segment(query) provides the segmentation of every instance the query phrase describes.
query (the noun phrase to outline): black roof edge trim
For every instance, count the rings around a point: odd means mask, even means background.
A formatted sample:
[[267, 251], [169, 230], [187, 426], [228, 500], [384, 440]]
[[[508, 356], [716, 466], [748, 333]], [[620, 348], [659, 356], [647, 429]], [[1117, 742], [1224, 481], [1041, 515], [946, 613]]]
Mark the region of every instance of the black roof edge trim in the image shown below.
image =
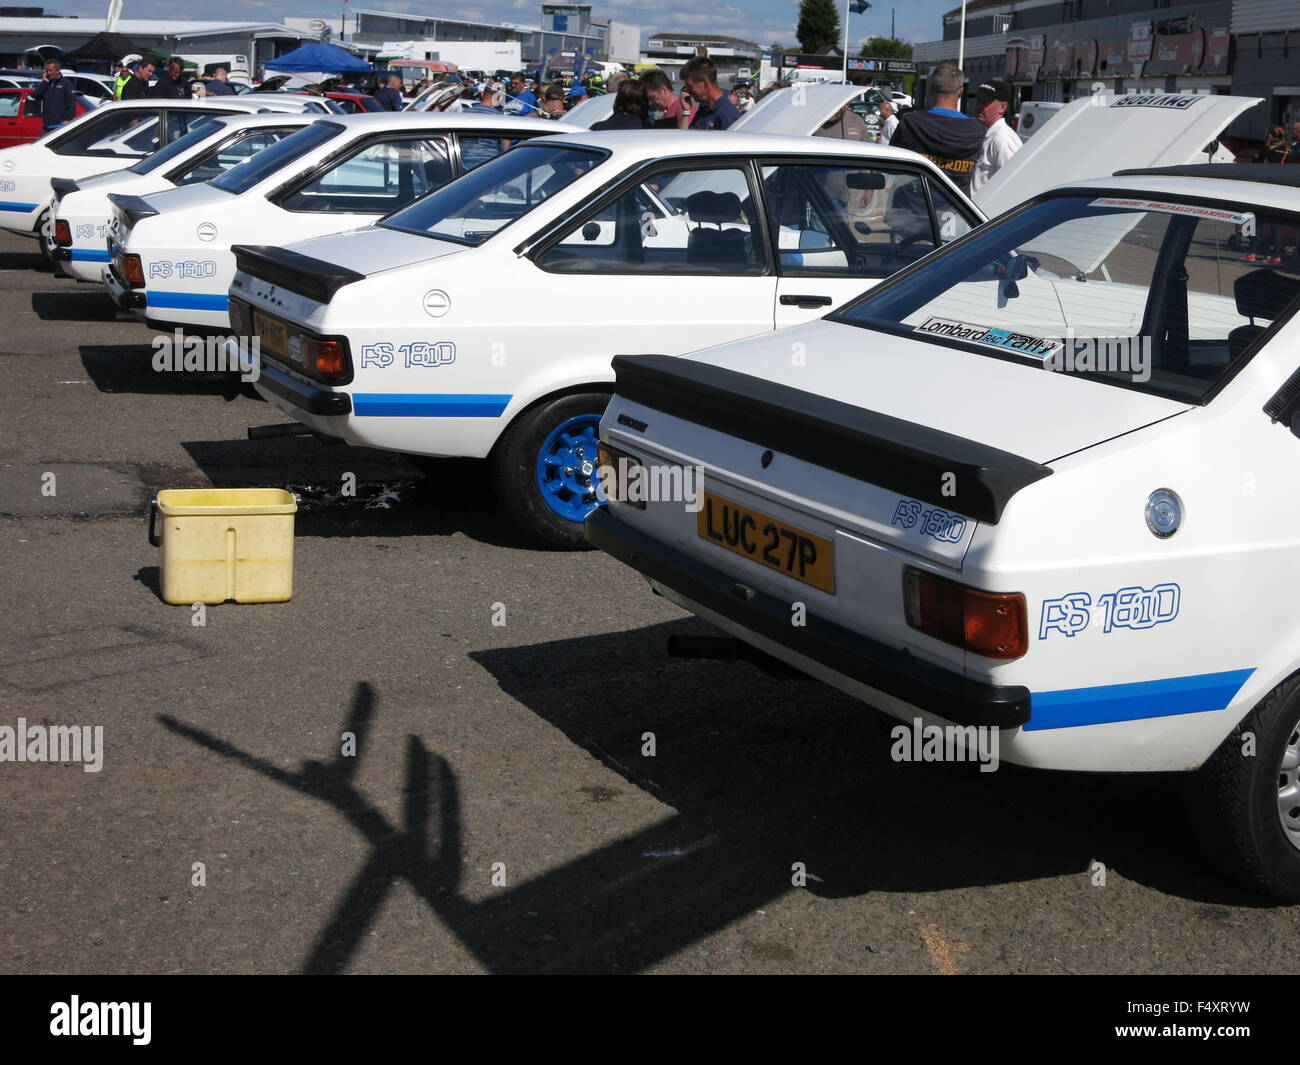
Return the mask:
[[328, 302], [337, 291], [346, 285], [365, 279], [366, 274], [275, 246], [233, 245], [232, 250], [236, 258], [237, 269], [254, 277], [324, 303]]
[[1019, 490], [1053, 473], [1049, 467], [985, 444], [837, 400], [703, 362], [666, 355], [620, 355], [613, 358], [617, 395], [666, 413], [919, 500], [995, 525], [1008, 502]]
[[145, 218], [154, 216], [158, 214], [158, 210], [150, 205], [143, 197], [119, 193], [109, 193], [107, 197], [111, 203], [123, 213], [132, 225]]

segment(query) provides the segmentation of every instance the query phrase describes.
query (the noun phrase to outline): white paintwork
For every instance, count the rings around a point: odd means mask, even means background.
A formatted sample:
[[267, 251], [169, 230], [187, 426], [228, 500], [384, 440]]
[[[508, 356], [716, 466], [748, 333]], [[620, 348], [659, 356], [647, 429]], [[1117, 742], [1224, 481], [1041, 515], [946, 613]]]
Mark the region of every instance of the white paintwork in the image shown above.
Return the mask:
[[[317, 430], [353, 443], [418, 454], [485, 456], [518, 413], [557, 391], [585, 386], [609, 387], [613, 354], [650, 350], [673, 354], [772, 331], [776, 327], [778, 284], [790, 283], [798, 294], [829, 295], [836, 304], [874, 284], [870, 278], [633, 274], [596, 270], [579, 274], [546, 272], [528, 255], [529, 247], [559, 219], [599, 197], [634, 167], [722, 157], [826, 157], [842, 163], [894, 167], [929, 181], [957, 204], [966, 202], [935, 166], [913, 153], [872, 144], [826, 139], [756, 135], [732, 132], [608, 131], [533, 142], [572, 144], [610, 152], [607, 160], [512, 225], [505, 226], [476, 248], [381, 228], [293, 243], [292, 251], [368, 274], [365, 280], [346, 285], [325, 306], [239, 273], [231, 293], [299, 328], [348, 338], [354, 365], [354, 381], [335, 390], [351, 394], [491, 394], [511, 397], [499, 417], [314, 416], [262, 390], [270, 402]], [[361, 365], [366, 345], [441, 342], [455, 344], [455, 362], [441, 366]], [[683, 239], [681, 218], [655, 217], [645, 245]], [[646, 195], [657, 204], [692, 190], [689, 172]], [[452, 309], [437, 321], [424, 311], [424, 294], [432, 290], [446, 291]], [[828, 308], [780, 308], [781, 316], [807, 322]], [[783, 228], [780, 239], [783, 252], [795, 236]], [[975, 222], [982, 217], [967, 205]]]
[[[538, 120], [474, 115], [398, 112], [332, 116], [320, 121], [339, 127], [339, 134], [280, 169], [268, 174], [239, 195], [206, 185], [169, 190], [144, 197], [159, 213], [125, 229], [115, 217], [110, 232], [127, 253], [141, 255], [146, 278], [145, 299], [162, 289], [169, 305], [189, 300], [194, 306], [151, 306], [131, 309], [138, 317], [177, 325], [225, 329], [230, 323], [223, 301], [235, 272], [233, 244], [282, 244], [360, 227], [375, 221], [384, 212], [287, 211], [267, 196], [354, 144], [373, 138], [463, 134], [467, 136], [535, 134], [545, 129]], [[185, 262], [204, 263], [193, 277], [163, 265]], [[121, 287], [106, 268], [102, 280], [121, 304]], [[205, 231], [206, 240], [199, 237], [199, 226], [216, 227]], [[219, 301], [221, 306], [201, 306]]]
[[73, 243], [65, 250], [73, 257], [60, 262], [61, 270], [79, 281], [100, 282], [104, 262], [108, 261], [106, 239], [114, 208], [108, 199], [109, 193], [142, 196], [176, 188], [172, 175], [183, 175], [212, 151], [259, 129], [297, 127], [317, 120], [314, 114], [277, 113], [266, 115], [231, 116], [219, 119], [206, 128], [208, 135], [173, 157], [165, 166], [144, 174], [134, 173], [132, 168], [95, 175], [78, 181], [78, 189], [54, 204], [51, 213], [52, 224], [62, 220], [68, 223]]
[[108, 171], [125, 169], [149, 154], [148, 150], [125, 149], [130, 153], [118, 156], [66, 155], [51, 149], [86, 125], [129, 110], [148, 112], [164, 108], [192, 113], [243, 114], [270, 111], [300, 112], [307, 109], [306, 98], [284, 97], [274, 102], [230, 96], [193, 100], [159, 100], [121, 101], [97, 107], [69, 123], [53, 134], [31, 143], [0, 149], [0, 201], [12, 205], [0, 211], [0, 227], [24, 235], [33, 235], [39, 219], [49, 206], [53, 196], [50, 181], [55, 177], [76, 179]]
[[[702, 540], [681, 503], [651, 503], [643, 512], [614, 502], [612, 515], [706, 562], [720, 573], [793, 602], [909, 653], [983, 682], [1025, 686], [1035, 694], [1253, 670], [1225, 708], [1089, 724], [1003, 730], [1001, 758], [1029, 766], [1084, 771], [1178, 771], [1199, 767], [1262, 696], [1300, 669], [1300, 618], [1295, 611], [1300, 545], [1294, 490], [1300, 440], [1265, 415], [1261, 408], [1300, 364], [1300, 316], [1290, 318], [1205, 405], [1180, 402], [1070, 374], [835, 322], [823, 322], [689, 356], [1004, 449], [1050, 466], [1053, 474], [1016, 492], [996, 524], [968, 520], [961, 543], [946, 546], [901, 530], [892, 520], [901, 495], [780, 453], [765, 471], [754, 460], [757, 446], [616, 396], [602, 420], [601, 436], [650, 463], [704, 465], [709, 489], [835, 542], [836, 592], [830, 596]], [[1002, 663], [967, 653], [908, 627], [904, 614], [902, 571], [907, 565], [944, 574], [976, 588], [1026, 595], [1030, 648], [1024, 657]], [[1180, 612], [1166, 624], [1106, 631], [1097, 619], [1073, 635], [1039, 634], [1046, 602], [1071, 594], [1163, 585], [1180, 587]], [[1195, 196], [1231, 211], [1300, 208], [1295, 189], [1225, 180], [1131, 177], [1081, 183], [1148, 199]], [[904, 721], [944, 724], [943, 706], [915, 706], [850, 680], [661, 587], [670, 598], [739, 637]], [[1182, 499], [1185, 520], [1173, 538], [1157, 539], [1147, 528], [1142, 511], [1151, 491], [1172, 488]], [[1117, 296], [1081, 310], [1099, 314], [1098, 327], [1133, 325], [1127, 285], [1105, 283]], [[1207, 297], [1192, 315], [1221, 331], [1245, 320]], [[1027, 280], [1021, 284], [1028, 315], [1037, 314]], [[795, 344], [808, 354], [802, 365], [788, 358]], [[649, 427], [642, 433], [625, 427], [623, 416]]]

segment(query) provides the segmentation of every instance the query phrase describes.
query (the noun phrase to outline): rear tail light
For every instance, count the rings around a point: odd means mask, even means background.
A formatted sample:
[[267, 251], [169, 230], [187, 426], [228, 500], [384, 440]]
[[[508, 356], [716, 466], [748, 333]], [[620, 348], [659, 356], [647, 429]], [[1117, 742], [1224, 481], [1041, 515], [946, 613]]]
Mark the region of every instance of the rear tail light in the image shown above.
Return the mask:
[[910, 626], [935, 638], [983, 657], [1007, 660], [1023, 656], [1027, 650], [1027, 611], [1025, 597], [1019, 593], [989, 593], [910, 567], [904, 570], [904, 596], [907, 621]]
[[123, 279], [129, 286], [136, 287], [143, 286], [145, 282], [144, 272], [141, 259], [138, 254], [123, 254], [120, 258], [120, 268]]
[[67, 247], [71, 245], [72, 241], [69, 223], [65, 220], [56, 220], [53, 232], [55, 244], [61, 247]]
[[638, 509], [645, 510], [646, 502], [642, 497], [634, 500], [625, 499], [626, 481], [633, 468], [642, 466], [640, 460], [604, 441], [598, 444], [598, 457], [602, 475], [603, 502], [615, 501], [628, 503]]
[[298, 334], [289, 337], [290, 357], [302, 366], [307, 374], [328, 383], [346, 383], [351, 377], [350, 357], [346, 340], [342, 338], [322, 338]]

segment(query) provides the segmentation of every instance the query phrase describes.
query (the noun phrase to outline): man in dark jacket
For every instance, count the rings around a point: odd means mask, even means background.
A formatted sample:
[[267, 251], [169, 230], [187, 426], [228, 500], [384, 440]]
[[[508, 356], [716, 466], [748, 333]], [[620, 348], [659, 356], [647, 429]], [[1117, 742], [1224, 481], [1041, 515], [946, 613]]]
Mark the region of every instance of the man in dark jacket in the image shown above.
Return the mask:
[[960, 110], [960, 100], [964, 85], [964, 74], [954, 63], [941, 63], [930, 75], [930, 94], [934, 104], [929, 111], [911, 111], [901, 118], [890, 140], [890, 146], [912, 150], [925, 155], [933, 162], [964, 192], [968, 192], [975, 165], [982, 150], [985, 132], [984, 127]]
[[150, 89], [149, 82], [155, 72], [156, 66], [153, 60], [146, 58], [138, 63], [132, 76], [123, 87], [120, 98], [122, 101], [145, 99], [150, 96]]
[[44, 132], [48, 133], [61, 127], [76, 116], [75, 90], [69, 81], [62, 76], [60, 65], [57, 60], [50, 60], [45, 65], [42, 83], [33, 94], [34, 98], [40, 101]]
[[402, 111], [405, 102], [401, 93], [402, 79], [400, 74], [389, 74], [386, 80], [386, 84], [374, 93], [374, 97], [386, 111]]
[[190, 81], [184, 77], [182, 60], [177, 57], [173, 57], [168, 61], [166, 71], [158, 74], [157, 80], [150, 93], [150, 97], [170, 99], [189, 99], [191, 95]]
[[235, 89], [228, 83], [229, 68], [224, 66], [218, 66], [213, 71], [210, 77], [204, 84], [206, 94], [211, 96], [222, 95], [235, 95]]

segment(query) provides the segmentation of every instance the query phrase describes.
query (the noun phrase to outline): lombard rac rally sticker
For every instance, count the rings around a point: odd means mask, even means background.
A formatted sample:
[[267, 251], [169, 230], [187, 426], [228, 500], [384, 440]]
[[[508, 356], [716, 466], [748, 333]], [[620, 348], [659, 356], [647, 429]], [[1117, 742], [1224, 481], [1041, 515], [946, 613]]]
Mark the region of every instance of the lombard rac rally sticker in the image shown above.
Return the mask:
[[1185, 216], [1223, 222], [1236, 225], [1254, 224], [1254, 214], [1247, 212], [1238, 212], [1210, 207], [1149, 200], [1139, 198], [1105, 197], [1091, 200], [1087, 206], [1101, 208], [1117, 208]]
[[955, 339], [995, 346], [1019, 354], [1046, 360], [1062, 348], [1061, 341], [1020, 333], [1015, 331], [931, 317], [916, 328], [916, 332], [948, 337]]

